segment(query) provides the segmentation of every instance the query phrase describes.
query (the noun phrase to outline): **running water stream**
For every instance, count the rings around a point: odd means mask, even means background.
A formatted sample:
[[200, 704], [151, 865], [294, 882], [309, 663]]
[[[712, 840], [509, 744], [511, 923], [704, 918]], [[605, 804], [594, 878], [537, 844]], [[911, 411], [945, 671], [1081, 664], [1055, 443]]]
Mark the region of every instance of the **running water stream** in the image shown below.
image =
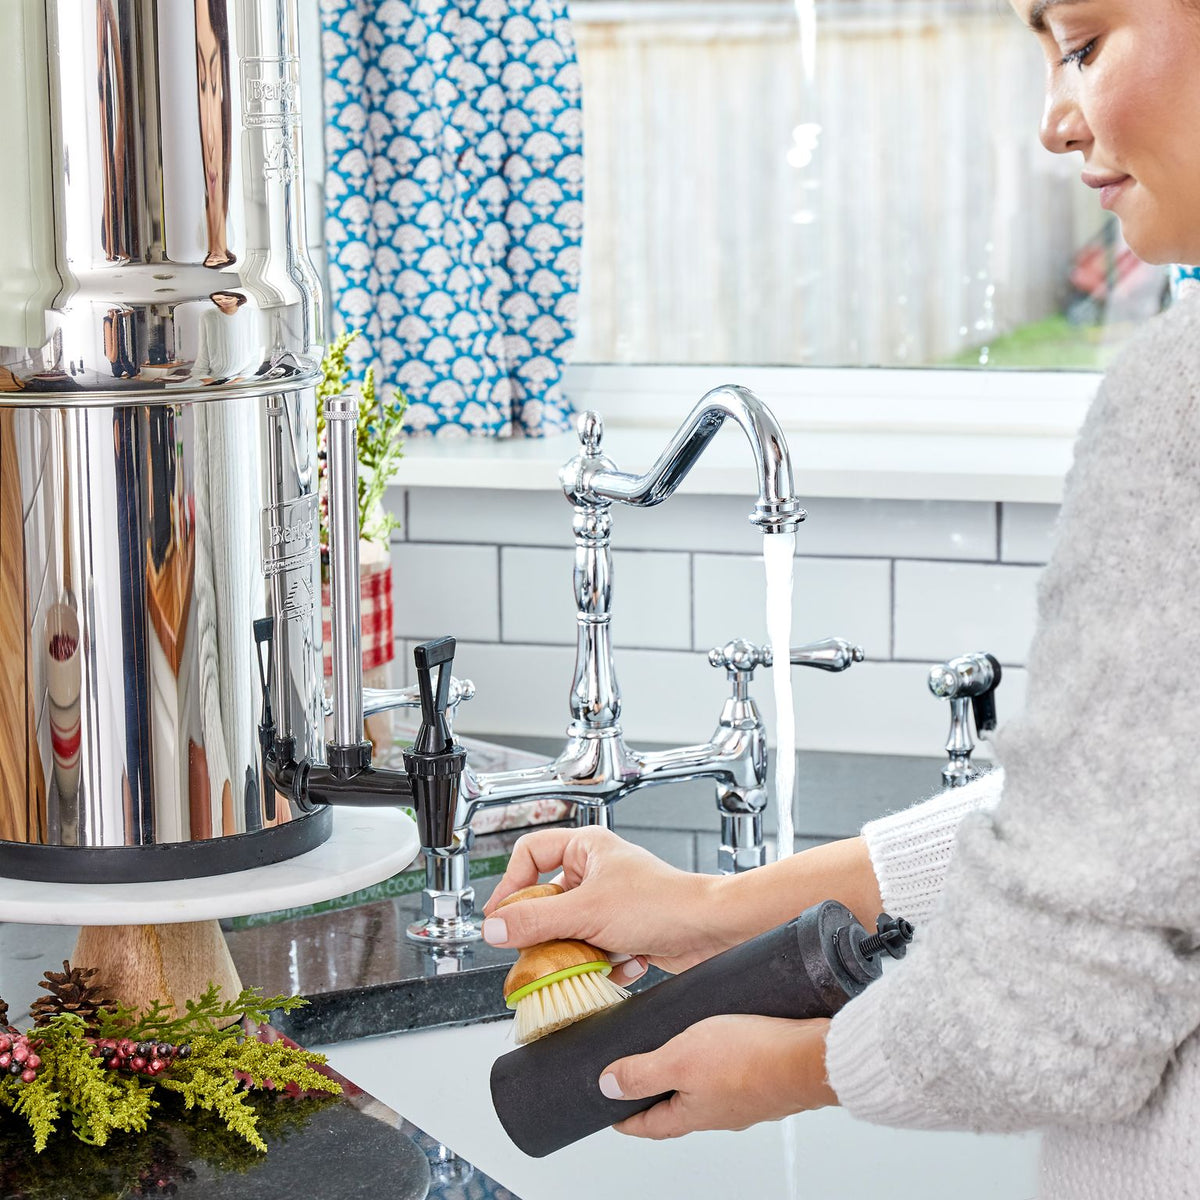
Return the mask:
[[773, 657], [772, 675], [776, 708], [775, 792], [778, 815], [777, 860], [789, 857], [794, 851], [794, 828], [792, 806], [795, 779], [796, 747], [794, 704], [790, 665], [790, 653], [793, 595], [793, 571], [796, 536], [793, 532], [764, 534], [764, 557], [766, 576], [767, 631]]
[[[766, 579], [767, 630], [773, 658], [772, 675], [776, 708], [775, 794], [778, 811], [777, 859], [781, 860], [794, 854], [794, 828], [792, 806], [795, 778], [796, 748], [794, 704], [790, 665], [790, 652], [796, 534], [764, 534], [764, 556]], [[801, 1191], [799, 1115], [791, 1115], [781, 1122], [781, 1145], [786, 1194], [792, 1200], [800, 1200]]]

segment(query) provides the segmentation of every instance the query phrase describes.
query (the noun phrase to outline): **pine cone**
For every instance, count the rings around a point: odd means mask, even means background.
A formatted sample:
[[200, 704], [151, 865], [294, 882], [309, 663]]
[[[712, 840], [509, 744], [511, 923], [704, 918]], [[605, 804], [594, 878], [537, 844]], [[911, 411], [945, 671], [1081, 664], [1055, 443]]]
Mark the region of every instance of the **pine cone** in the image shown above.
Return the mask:
[[0, 1030], [8, 1026], [8, 1005], [0, 996]]
[[103, 987], [89, 985], [88, 981], [99, 972], [94, 968], [74, 968], [64, 959], [62, 972], [45, 971], [45, 980], [39, 981], [39, 986], [48, 990], [52, 994], [40, 998], [31, 1005], [30, 1014], [38, 1026], [44, 1026], [59, 1014], [70, 1013], [81, 1017], [88, 1027], [94, 1026], [100, 1009], [110, 1002]]

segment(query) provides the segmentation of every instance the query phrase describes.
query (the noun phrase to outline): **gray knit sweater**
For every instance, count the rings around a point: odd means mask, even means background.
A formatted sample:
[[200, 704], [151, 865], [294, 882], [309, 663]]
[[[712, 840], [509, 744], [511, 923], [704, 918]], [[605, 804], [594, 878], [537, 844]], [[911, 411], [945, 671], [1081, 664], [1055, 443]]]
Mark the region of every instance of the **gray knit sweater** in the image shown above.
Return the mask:
[[827, 1056], [830, 1082], [846, 1109], [865, 1120], [906, 1127], [1004, 1131], [1044, 1128], [1041, 1191], [1044, 1200], [1180, 1200], [1200, 1196], [1200, 760], [1196, 715], [1200, 693], [1200, 295], [1192, 295], [1142, 330], [1109, 373], [1080, 436], [1060, 518], [1057, 548], [1042, 578], [1026, 711], [1001, 729], [995, 746], [1004, 771], [864, 829], [887, 910], [909, 916], [922, 926], [909, 956], [832, 1021]]

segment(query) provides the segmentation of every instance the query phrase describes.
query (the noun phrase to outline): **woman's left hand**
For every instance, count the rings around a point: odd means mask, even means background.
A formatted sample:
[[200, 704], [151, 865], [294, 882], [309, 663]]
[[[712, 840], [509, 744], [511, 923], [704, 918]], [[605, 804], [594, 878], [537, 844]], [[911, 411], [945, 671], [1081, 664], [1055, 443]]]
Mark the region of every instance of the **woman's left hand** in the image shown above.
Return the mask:
[[673, 1138], [698, 1130], [738, 1130], [800, 1112], [839, 1104], [826, 1079], [825, 1040], [830, 1021], [826, 1018], [800, 1021], [749, 1015], [721, 1015], [696, 1024], [651, 1053], [621, 1059], [609, 1066], [601, 1076], [601, 1089], [608, 1098], [638, 1099], [673, 1091], [671, 1098], [614, 1126], [619, 1133], [659, 1140]]

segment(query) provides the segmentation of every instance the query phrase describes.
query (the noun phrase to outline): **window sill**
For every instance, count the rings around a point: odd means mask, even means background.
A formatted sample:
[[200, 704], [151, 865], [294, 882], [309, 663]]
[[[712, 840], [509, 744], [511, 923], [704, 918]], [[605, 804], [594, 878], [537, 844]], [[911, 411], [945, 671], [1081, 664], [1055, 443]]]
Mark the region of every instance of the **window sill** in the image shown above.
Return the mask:
[[[798, 492], [802, 497], [1060, 503], [1078, 428], [1099, 380], [1095, 375], [1010, 372], [848, 370], [574, 367], [568, 384], [577, 409], [594, 408], [606, 417], [603, 449], [623, 472], [648, 470], [700, 394], [729, 377], [749, 387], [768, 400], [787, 432]], [[574, 434], [508, 441], [410, 439], [391, 486], [557, 491], [559, 470], [579, 449]], [[715, 439], [679, 490], [696, 494], [754, 494], [755, 474], [741, 431], [729, 424]]]

